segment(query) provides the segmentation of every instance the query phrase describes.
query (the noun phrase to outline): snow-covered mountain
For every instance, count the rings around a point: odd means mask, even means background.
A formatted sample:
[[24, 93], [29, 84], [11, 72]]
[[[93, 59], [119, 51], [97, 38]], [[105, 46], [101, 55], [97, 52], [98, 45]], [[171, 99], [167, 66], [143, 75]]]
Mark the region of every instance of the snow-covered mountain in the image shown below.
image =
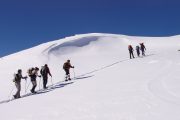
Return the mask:
[[[180, 120], [180, 69], [180, 52], [178, 51], [180, 48], [180, 36], [164, 37], [140, 37], [120, 35], [110, 34], [90, 33], [92, 34], [86, 34], [78, 35], [42, 44], [38, 46], [4, 57], [0, 59], [0, 113], [1, 113], [0, 118], [3, 120]], [[27, 69], [31, 67], [41, 67], [46, 63], [49, 65], [53, 78], [52, 77], [53, 87], [50, 78], [48, 83], [51, 87], [46, 91], [42, 91], [38, 94], [32, 95], [27, 94], [26, 96], [19, 99], [8, 102], [5, 101], [12, 97], [16, 90], [12, 81], [14, 73], [20, 68], [23, 70], [23, 75], [27, 75]], [[129, 55], [127, 47], [130, 44], [134, 47], [143, 41], [147, 49], [146, 57], [142, 57], [133, 59], [129, 59]], [[77, 78], [69, 82], [63, 82], [65, 73], [62, 68], [63, 64], [68, 58], [75, 67], [76, 68], [71, 70], [71, 77], [75, 77]], [[22, 86], [21, 95], [25, 95], [25, 83], [27, 87], [31, 80], [27, 79], [27, 84], [23, 79], [21, 83]], [[38, 77], [38, 85], [36, 89], [42, 88], [42, 80], [39, 87], [39, 78]], [[30, 85], [27, 92], [29, 93], [32, 86]], [[13, 88], [13, 91], [10, 97], [9, 96]]]

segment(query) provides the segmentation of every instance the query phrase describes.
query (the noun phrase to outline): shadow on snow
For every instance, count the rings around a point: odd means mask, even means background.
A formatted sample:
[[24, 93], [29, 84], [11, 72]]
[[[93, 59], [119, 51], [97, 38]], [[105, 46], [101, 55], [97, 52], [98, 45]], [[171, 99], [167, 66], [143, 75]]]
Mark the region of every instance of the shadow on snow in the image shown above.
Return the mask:
[[[118, 61], [106, 66], [102, 67], [98, 69], [96, 69], [92, 71], [78, 76], [74, 78], [70, 81], [66, 82], [64, 81], [58, 82], [52, 85], [48, 86], [48, 88], [46, 89], [41, 89], [36, 91], [38, 92], [34, 94], [32, 93], [28, 93], [24, 95], [20, 96], [22, 97], [20, 98], [19, 99], [34, 95], [37, 95], [47, 93], [53, 91], [53, 90], [61, 88], [74, 83], [76, 81], [74, 80], [79, 80], [89, 78], [95, 76], [93, 75], [86, 76], [86, 75], [97, 72], [98, 71], [111, 67], [119, 63], [129, 61], [134, 59], [124, 59], [119, 61]], [[17, 99], [10, 99], [1, 101], [0, 100], [0, 104], [7, 103], [14, 100], [19, 100]], [[152, 56], [156, 54], [150, 54], [142, 57], [136, 57], [138, 58], [142, 58]]]
[[44, 94], [52, 91], [56, 89], [62, 88], [66, 86], [74, 83], [76, 79], [77, 80], [89, 78], [94, 76], [92, 75], [93, 76], [78, 77], [76, 77], [69, 81], [64, 81], [58, 82], [54, 84], [47, 87], [47, 89], [42, 89], [35, 91], [38, 93], [28, 93], [21, 96], [21, 98], [16, 99], [12, 98], [14, 99], [9, 99], [1, 101], [0, 100], [0, 104], [11, 102], [11, 101], [20, 99], [31, 96], [36, 95]]

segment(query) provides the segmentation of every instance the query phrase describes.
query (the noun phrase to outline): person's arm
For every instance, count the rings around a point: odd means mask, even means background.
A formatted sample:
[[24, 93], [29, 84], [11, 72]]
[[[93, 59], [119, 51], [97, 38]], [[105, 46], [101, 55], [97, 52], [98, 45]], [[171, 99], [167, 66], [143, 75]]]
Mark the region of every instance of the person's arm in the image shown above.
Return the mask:
[[74, 66], [73, 66], [69, 63], [70, 68], [74, 68]]
[[48, 67], [48, 73], [52, 78], [52, 75]]
[[21, 78], [26, 80], [27, 78], [27, 76], [24, 76], [24, 78], [21, 74]]
[[42, 76], [38, 74], [38, 71], [35, 71], [35, 75], [39, 77], [40, 77]]

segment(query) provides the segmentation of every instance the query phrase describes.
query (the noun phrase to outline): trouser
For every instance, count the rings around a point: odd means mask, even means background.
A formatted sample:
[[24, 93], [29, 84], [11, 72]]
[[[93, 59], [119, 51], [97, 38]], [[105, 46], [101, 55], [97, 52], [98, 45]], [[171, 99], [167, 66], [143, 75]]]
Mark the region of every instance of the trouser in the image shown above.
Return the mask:
[[142, 55], [145, 56], [145, 52], [146, 51], [142, 50]]
[[46, 87], [48, 79], [47, 77], [43, 77], [43, 87], [44, 89], [48, 87]]
[[21, 85], [20, 82], [15, 82], [15, 87], [16, 85], [17, 91], [15, 95], [14, 94], [15, 98], [20, 98]]
[[139, 58], [140, 54], [140, 51], [138, 49], [137, 51], [137, 55]]
[[130, 60], [133, 56], [134, 59], [134, 56], [133, 51], [131, 51], [129, 52], [130, 56]]
[[35, 92], [35, 87], [36, 89], [37, 84], [36, 80], [32, 80], [34, 81], [31, 81], [33, 86], [32, 87], [31, 92]]
[[66, 79], [70, 79], [70, 74], [69, 69], [64, 69], [66, 74]]

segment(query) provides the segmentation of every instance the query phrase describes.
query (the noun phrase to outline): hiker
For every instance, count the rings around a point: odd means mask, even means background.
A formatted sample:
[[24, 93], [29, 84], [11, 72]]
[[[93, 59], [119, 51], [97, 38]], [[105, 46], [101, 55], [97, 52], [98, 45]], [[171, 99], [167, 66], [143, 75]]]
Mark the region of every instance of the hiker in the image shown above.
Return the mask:
[[26, 81], [27, 77], [28, 76], [23, 77], [22, 75], [22, 71], [20, 68], [17, 73], [18, 74], [15, 74], [13, 82], [14, 80], [15, 84], [15, 85], [17, 89], [17, 91], [15, 95], [13, 95], [15, 99], [18, 98], [22, 97], [20, 96], [21, 86], [21, 79], [25, 79]]
[[37, 67], [34, 68], [29, 69], [31, 70], [27, 70], [29, 71], [29, 75], [33, 86], [32, 87], [31, 91], [32, 93], [36, 93], [35, 90], [35, 89], [37, 85], [36, 79], [38, 75], [38, 77], [42, 77], [39, 75], [38, 74], [39, 68]]
[[48, 80], [48, 73], [52, 78], [52, 74], [50, 72], [49, 68], [47, 64], [45, 64], [41, 69], [40, 71], [41, 75], [43, 78], [43, 88], [46, 89], [48, 87], [46, 87]]
[[146, 48], [145, 49], [144, 43], [140, 43], [140, 48], [142, 52], [142, 56], [145, 56], [145, 52]]
[[75, 67], [71, 65], [70, 60], [66, 60], [68, 61], [64, 63], [63, 68], [66, 74], [65, 81], [71, 80], [70, 75], [70, 70], [69, 72], [70, 68], [74, 68]]
[[132, 46], [130, 45], [129, 44], [128, 48], [130, 56], [130, 60], [132, 57], [135, 58], [133, 52], [134, 51]]
[[140, 47], [138, 46], [136, 46], [136, 50], [138, 58], [140, 55]]

